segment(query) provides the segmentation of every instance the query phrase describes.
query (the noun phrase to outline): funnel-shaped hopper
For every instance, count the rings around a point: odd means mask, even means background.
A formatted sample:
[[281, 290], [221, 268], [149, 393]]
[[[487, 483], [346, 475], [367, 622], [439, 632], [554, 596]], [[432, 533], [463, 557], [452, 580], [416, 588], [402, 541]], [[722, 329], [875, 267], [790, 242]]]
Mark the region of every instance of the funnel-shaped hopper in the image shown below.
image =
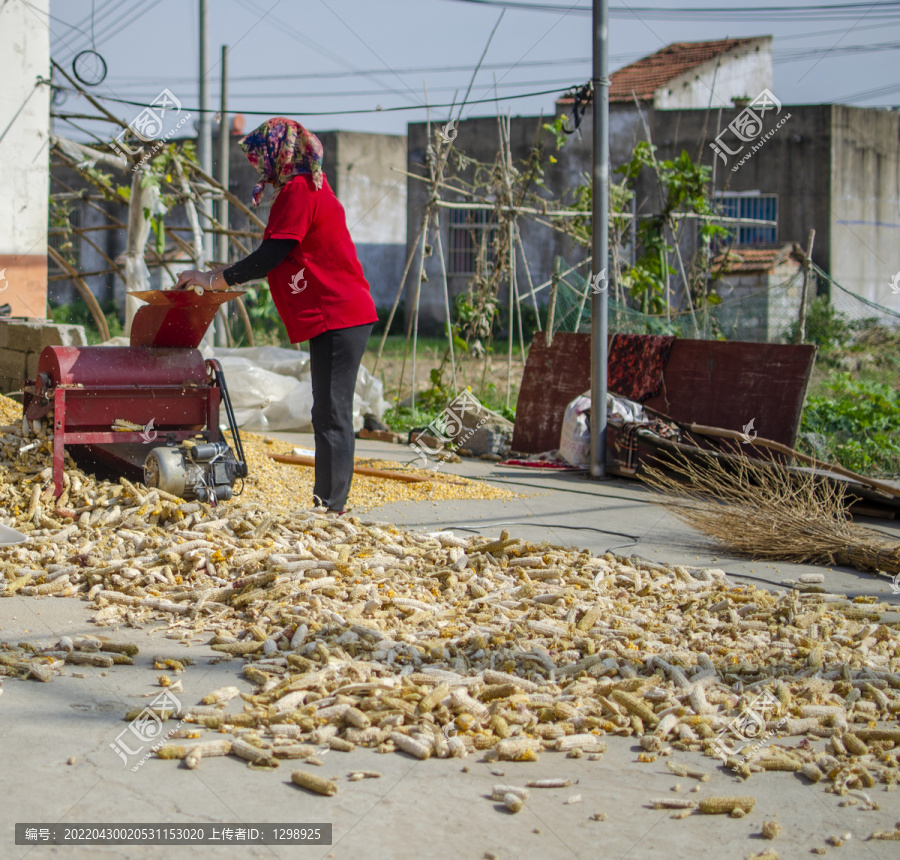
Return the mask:
[[147, 303], [138, 309], [132, 322], [130, 341], [132, 347], [185, 348], [197, 348], [217, 312], [220, 305], [243, 294], [236, 291], [205, 291], [201, 296], [190, 290], [152, 290], [148, 291], [136, 291], [129, 294]]

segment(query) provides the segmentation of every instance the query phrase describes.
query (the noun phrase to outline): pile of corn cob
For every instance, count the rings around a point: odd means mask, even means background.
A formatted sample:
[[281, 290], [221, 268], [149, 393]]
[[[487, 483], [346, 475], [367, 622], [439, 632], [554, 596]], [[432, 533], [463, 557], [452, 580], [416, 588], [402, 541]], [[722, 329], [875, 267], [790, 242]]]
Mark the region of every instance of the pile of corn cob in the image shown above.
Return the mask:
[[[348, 750], [360, 745], [427, 758], [482, 752], [486, 758], [532, 761], [545, 749], [590, 756], [603, 755], [605, 734], [639, 738], [644, 762], [678, 749], [720, 755], [745, 778], [759, 770], [792, 770], [811, 780], [828, 780], [836, 793], [897, 783], [900, 703], [900, 633], [880, 618], [890, 607], [818, 592], [792, 590], [779, 594], [731, 582], [720, 570], [694, 569], [522, 541], [504, 533], [498, 541], [441, 533], [417, 534], [388, 525], [244, 503], [213, 508], [133, 485], [100, 482], [69, 468], [65, 497], [54, 503], [48, 496], [48, 468], [23, 456], [0, 482], [0, 513], [31, 535], [29, 543], [0, 551], [0, 595], [78, 595], [93, 603], [100, 627], [164, 621], [168, 635], [211, 648], [219, 660], [242, 658], [252, 694], [230, 686], [161, 714], [194, 724], [181, 735], [216, 730], [216, 741], [162, 746], [159, 756], [178, 759], [230, 753], [257, 766], [275, 767], [281, 759], [314, 759], [318, 748]], [[30, 656], [52, 673], [92, 652], [114, 664], [109, 645], [60, 642], [49, 653]], [[1, 439], [4, 461], [21, 440], [8, 433]], [[11, 657], [17, 675], [29, 661]], [[757, 704], [765, 692], [774, 704]]]

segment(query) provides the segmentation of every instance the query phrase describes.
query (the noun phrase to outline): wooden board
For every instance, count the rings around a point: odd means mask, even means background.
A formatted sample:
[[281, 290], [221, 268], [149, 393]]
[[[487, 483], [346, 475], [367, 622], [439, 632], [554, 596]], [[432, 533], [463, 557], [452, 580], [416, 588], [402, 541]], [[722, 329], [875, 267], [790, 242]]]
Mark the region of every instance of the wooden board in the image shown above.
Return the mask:
[[558, 448], [563, 417], [567, 404], [590, 388], [590, 336], [584, 334], [558, 333], [554, 335], [552, 348], [547, 348], [543, 332], [536, 332], [530, 347], [517, 403], [512, 450], [527, 453], [537, 453]]
[[[680, 421], [742, 431], [752, 418], [756, 434], [790, 446], [795, 444], [807, 385], [814, 361], [815, 347], [809, 346], [676, 339], [665, 374], [662, 393], [645, 404]], [[543, 333], [536, 333], [530, 349], [518, 401], [512, 449], [525, 453], [536, 453], [558, 448], [564, 410], [570, 401], [590, 388], [590, 334], [556, 333], [550, 350], [546, 346]]]
[[664, 375], [664, 386], [660, 395], [644, 403], [676, 420], [739, 431], [753, 419], [755, 434], [794, 448], [796, 442], [807, 385], [814, 361], [815, 347], [810, 345], [793, 345], [677, 339]]

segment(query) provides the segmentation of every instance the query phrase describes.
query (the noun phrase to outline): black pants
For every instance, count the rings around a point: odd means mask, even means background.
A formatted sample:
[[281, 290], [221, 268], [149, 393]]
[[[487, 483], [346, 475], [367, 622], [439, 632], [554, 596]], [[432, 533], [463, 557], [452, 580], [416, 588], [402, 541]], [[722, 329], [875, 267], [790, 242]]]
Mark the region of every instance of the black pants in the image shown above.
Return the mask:
[[351, 485], [354, 465], [355, 436], [352, 422], [353, 414], [353, 396], [359, 368], [373, 325], [368, 324], [325, 332], [309, 340], [313, 398], [312, 417], [315, 439], [315, 476], [314, 493], [316, 503], [333, 510], [341, 510], [345, 508]]

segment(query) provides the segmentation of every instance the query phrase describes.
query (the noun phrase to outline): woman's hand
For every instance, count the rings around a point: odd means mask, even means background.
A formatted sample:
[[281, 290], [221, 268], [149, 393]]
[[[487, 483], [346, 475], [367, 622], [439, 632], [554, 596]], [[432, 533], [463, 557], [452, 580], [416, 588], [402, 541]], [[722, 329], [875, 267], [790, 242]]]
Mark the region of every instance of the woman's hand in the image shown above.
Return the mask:
[[178, 279], [174, 289], [190, 289], [195, 287], [199, 287], [205, 290], [222, 290], [227, 289], [227, 285], [221, 275], [221, 270], [206, 271], [194, 270], [186, 270], [177, 274]]

